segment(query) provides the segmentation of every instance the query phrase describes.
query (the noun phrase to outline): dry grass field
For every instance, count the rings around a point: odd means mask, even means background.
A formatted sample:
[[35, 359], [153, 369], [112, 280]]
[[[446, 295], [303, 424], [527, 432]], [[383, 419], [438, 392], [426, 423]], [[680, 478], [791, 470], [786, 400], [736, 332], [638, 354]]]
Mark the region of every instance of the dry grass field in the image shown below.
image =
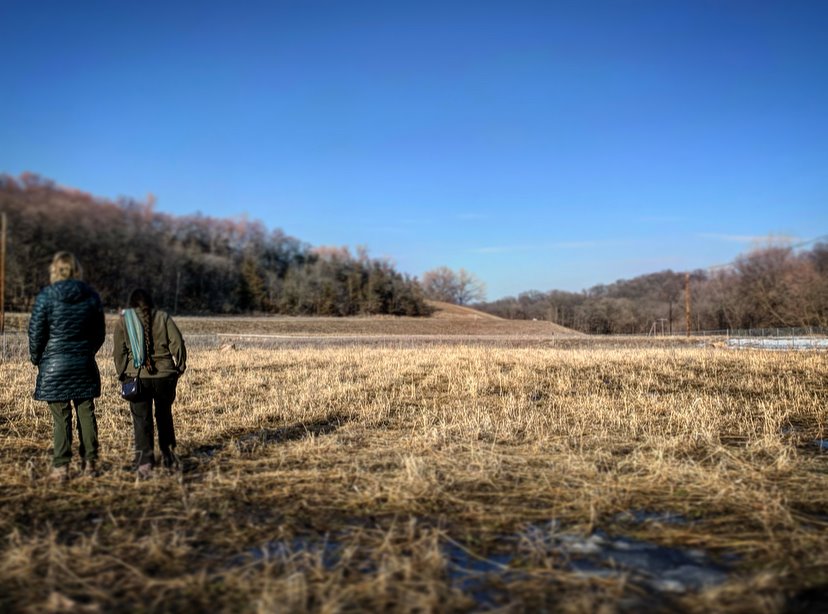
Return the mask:
[[735, 351], [708, 344], [579, 338], [544, 322], [513, 323], [446, 313], [428, 320], [179, 319], [191, 348], [190, 368], [181, 381], [174, 412], [184, 470], [139, 482], [131, 471], [131, 424], [127, 405], [118, 398], [107, 344], [98, 356], [105, 390], [97, 405], [104, 472], [99, 478], [77, 477], [60, 486], [49, 481], [51, 420], [46, 404], [31, 400], [35, 371], [23, 358], [22, 339], [11, 337], [0, 370], [0, 610], [27, 612], [231, 612], [641, 612], [823, 612], [828, 605], [828, 455], [824, 448], [828, 399], [828, 355], [817, 352]]

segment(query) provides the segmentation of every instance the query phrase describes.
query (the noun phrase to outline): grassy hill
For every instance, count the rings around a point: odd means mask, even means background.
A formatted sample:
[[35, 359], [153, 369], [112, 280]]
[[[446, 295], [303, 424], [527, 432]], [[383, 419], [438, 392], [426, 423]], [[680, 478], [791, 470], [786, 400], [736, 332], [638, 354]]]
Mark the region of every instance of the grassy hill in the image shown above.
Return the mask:
[[428, 300], [427, 303], [434, 311], [432, 317], [443, 319], [466, 319], [470, 318], [477, 319], [485, 319], [499, 321], [505, 320], [498, 316], [480, 311], [466, 306], [437, 301], [432, 301]]
[[[556, 338], [587, 337], [584, 334], [547, 321], [508, 320], [467, 307], [439, 302], [429, 302], [434, 311], [430, 317], [373, 316], [355, 317], [236, 316], [176, 316], [175, 320], [185, 335], [219, 334], [231, 335], [292, 336], [300, 337], [315, 336], [328, 338], [358, 336], [398, 336], [487, 337]], [[6, 330], [10, 333], [27, 331], [28, 314], [6, 314]], [[116, 316], [112, 313], [108, 317], [108, 329], [111, 334]]]
[[545, 321], [507, 320], [466, 307], [438, 302], [430, 302], [434, 312], [430, 317], [371, 316], [342, 318], [334, 317], [289, 317], [281, 316], [259, 317], [180, 317], [176, 319], [185, 334], [214, 333], [223, 334], [321, 336], [346, 336], [357, 335], [380, 336], [514, 336], [546, 338], [551, 337], [584, 337], [582, 333]]

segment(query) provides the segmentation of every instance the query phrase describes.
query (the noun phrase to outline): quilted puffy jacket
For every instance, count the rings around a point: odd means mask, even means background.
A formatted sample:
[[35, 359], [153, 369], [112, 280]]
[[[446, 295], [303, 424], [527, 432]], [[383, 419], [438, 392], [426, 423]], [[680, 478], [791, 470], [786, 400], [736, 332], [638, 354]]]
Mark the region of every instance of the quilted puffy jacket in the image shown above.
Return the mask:
[[39, 367], [34, 398], [45, 401], [59, 401], [100, 397], [101, 388], [100, 374], [94, 356], [105, 340], [105, 320], [100, 298], [94, 290], [82, 281], [72, 279], [57, 282], [43, 289], [37, 296], [29, 325], [29, 350], [31, 362]]

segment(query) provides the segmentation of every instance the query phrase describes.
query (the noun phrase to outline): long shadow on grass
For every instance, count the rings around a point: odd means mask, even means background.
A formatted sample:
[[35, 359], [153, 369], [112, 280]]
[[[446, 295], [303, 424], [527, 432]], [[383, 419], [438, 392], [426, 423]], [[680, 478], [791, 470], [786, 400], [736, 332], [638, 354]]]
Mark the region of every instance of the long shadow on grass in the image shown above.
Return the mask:
[[248, 453], [263, 446], [286, 443], [330, 434], [336, 431], [351, 418], [343, 414], [332, 414], [321, 419], [310, 422], [304, 422], [273, 428], [262, 428], [249, 432], [241, 432], [236, 430], [223, 432], [217, 440], [194, 448], [190, 457], [182, 459], [184, 473], [195, 470], [205, 459], [211, 459], [227, 448], [233, 446], [241, 452]]

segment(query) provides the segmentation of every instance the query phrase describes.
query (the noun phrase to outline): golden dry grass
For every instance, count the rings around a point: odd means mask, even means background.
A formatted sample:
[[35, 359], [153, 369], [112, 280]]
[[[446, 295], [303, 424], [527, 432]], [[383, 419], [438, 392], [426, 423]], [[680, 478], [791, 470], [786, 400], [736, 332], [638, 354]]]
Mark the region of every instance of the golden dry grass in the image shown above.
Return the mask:
[[[827, 585], [828, 456], [814, 444], [826, 435], [828, 365], [823, 353], [734, 351], [685, 345], [637, 348], [580, 342], [580, 347], [556, 347], [539, 341], [513, 347], [471, 339], [463, 342], [400, 345], [387, 342], [256, 347], [238, 340], [233, 350], [216, 343], [195, 344], [174, 410], [185, 471], [138, 483], [130, 471], [131, 425], [126, 404], [118, 400], [107, 346], [98, 357], [106, 389], [98, 404], [104, 474], [96, 479], [78, 478], [58, 487], [48, 481], [51, 421], [46, 405], [30, 399], [35, 369], [17, 358], [0, 364], [2, 467], [0, 493], [0, 609], [8, 611], [469, 611], [499, 607], [506, 611], [782, 611], [801, 605]], [[731, 566], [726, 583], [675, 595], [649, 591], [627, 573], [595, 577], [575, 573], [548, 543], [556, 533], [590, 536], [595, 530], [669, 546], [700, 549]], [[682, 522], [632, 522], [629, 514], [641, 511], [680, 515]], [[490, 571], [471, 580], [456, 571], [457, 553]], [[181, 319], [185, 333], [208, 332], [205, 323]]]

